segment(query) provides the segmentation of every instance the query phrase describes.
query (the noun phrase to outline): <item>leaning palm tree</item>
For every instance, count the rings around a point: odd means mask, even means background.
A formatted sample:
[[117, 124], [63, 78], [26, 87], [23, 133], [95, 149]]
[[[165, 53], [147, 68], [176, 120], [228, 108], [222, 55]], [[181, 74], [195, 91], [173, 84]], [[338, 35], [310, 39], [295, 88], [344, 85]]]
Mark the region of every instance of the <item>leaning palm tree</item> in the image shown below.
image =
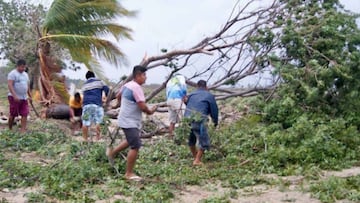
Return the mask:
[[41, 99], [42, 104], [49, 105], [67, 102], [69, 96], [66, 89], [64, 78], [61, 74], [61, 66], [57, 63], [58, 59], [51, 56], [51, 48], [55, 44], [69, 53], [73, 61], [82, 63], [90, 70], [94, 71], [97, 75], [102, 76], [102, 71], [98, 59], [104, 59], [118, 67], [126, 62], [124, 54], [114, 43], [103, 38], [112, 36], [117, 40], [124, 38], [131, 39], [131, 30], [124, 26], [114, 23], [116, 18], [126, 16], [135, 16], [134, 12], [129, 11], [122, 7], [118, 0], [54, 0], [51, 5], [42, 25], [38, 31], [39, 38], [38, 49], [38, 54], [40, 61], [40, 78], [39, 83]]

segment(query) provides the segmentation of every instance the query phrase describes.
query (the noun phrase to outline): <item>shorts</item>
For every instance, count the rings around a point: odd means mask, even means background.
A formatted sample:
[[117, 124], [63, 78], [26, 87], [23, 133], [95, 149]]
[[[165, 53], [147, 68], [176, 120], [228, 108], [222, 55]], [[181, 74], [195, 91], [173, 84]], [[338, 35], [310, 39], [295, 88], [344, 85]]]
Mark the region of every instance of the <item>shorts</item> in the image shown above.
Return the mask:
[[202, 122], [195, 122], [191, 123], [191, 131], [189, 136], [188, 145], [191, 146], [195, 146], [197, 141], [198, 141], [199, 148], [203, 150], [209, 150], [210, 148], [210, 140], [207, 129], [207, 125], [205, 124], [208, 123], [204, 121]]
[[103, 122], [104, 112], [103, 108], [100, 106], [93, 104], [88, 104], [83, 107], [82, 116], [82, 124], [85, 126], [89, 126], [93, 123], [95, 124], [99, 124]]
[[29, 109], [28, 102], [27, 100], [21, 100], [17, 102], [14, 100], [13, 96], [8, 96], [8, 98], [10, 109], [10, 116], [14, 117], [18, 117], [16, 116], [21, 115], [23, 117], [27, 117], [29, 113]]
[[140, 135], [140, 130], [136, 128], [122, 128], [122, 129], [125, 134], [126, 139], [131, 149], [139, 149], [142, 145]]
[[170, 123], [175, 123], [179, 122], [179, 121], [183, 114], [186, 107], [184, 103], [183, 104], [182, 99], [169, 99], [167, 102], [169, 114], [169, 119]]

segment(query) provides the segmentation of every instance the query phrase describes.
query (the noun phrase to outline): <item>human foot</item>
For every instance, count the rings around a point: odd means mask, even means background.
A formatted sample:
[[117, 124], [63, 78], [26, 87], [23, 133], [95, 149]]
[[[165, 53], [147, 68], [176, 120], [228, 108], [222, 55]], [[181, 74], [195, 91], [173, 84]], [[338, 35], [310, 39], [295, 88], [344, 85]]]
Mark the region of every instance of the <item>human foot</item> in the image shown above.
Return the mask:
[[193, 164], [193, 166], [200, 166], [205, 165], [203, 163], [198, 161], [194, 161]]
[[106, 149], [106, 155], [108, 158], [108, 160], [111, 166], [114, 166], [114, 159], [113, 150], [112, 146], [108, 147]]

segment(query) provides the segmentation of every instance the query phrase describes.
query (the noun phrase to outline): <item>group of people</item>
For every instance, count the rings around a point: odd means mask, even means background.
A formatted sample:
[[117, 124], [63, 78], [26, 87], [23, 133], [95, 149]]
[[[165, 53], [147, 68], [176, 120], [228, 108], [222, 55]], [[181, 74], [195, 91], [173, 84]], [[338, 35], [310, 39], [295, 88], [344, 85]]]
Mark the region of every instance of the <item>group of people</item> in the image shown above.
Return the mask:
[[[205, 150], [210, 149], [210, 141], [207, 129], [208, 116], [210, 115], [215, 127], [218, 125], [218, 107], [214, 96], [207, 89], [206, 81], [200, 79], [197, 84], [197, 90], [187, 95], [185, 80], [183, 76], [178, 75], [170, 80], [167, 85], [167, 102], [169, 109], [169, 119], [170, 123], [169, 130], [170, 136], [173, 137], [175, 125], [178, 121], [183, 109], [185, 109], [184, 116], [190, 118], [191, 122], [191, 131], [189, 136], [188, 143], [191, 152], [194, 158], [193, 165], [202, 165], [201, 160]], [[156, 104], [150, 108], [146, 104], [144, 92], [141, 86], [146, 80], [146, 67], [140, 66], [135, 66], [133, 70], [133, 80], [127, 83], [122, 87], [116, 97], [121, 104], [120, 111], [118, 117], [118, 124], [122, 129], [125, 135], [126, 139], [122, 141], [119, 145], [114, 148], [110, 147], [106, 149], [106, 154], [113, 165], [114, 159], [119, 152], [130, 147], [127, 156], [127, 160], [125, 176], [126, 179], [137, 181], [143, 179], [135, 174], [133, 170], [141, 144], [140, 133], [142, 116], [142, 112], [151, 115], [157, 110]], [[198, 148], [196, 145], [198, 142]]]
[[[188, 144], [191, 152], [194, 158], [193, 163], [194, 166], [202, 164], [201, 160], [204, 152], [210, 148], [210, 141], [207, 129], [208, 116], [210, 116], [215, 127], [218, 125], [218, 107], [214, 96], [207, 89], [206, 81], [200, 79], [197, 83], [197, 89], [188, 95], [184, 76], [178, 75], [168, 80], [166, 93], [167, 99], [167, 104], [169, 108], [169, 131], [170, 137], [174, 137], [174, 129], [181, 116], [183, 115], [191, 120], [191, 130], [188, 140]], [[142, 85], [146, 82], [146, 67], [137, 65], [133, 69], [132, 75], [133, 80], [124, 84], [117, 95], [117, 99], [121, 107], [118, 116], [118, 125], [123, 131], [126, 138], [115, 147], [107, 147], [106, 154], [111, 164], [114, 164], [114, 159], [119, 152], [125, 149], [130, 148], [127, 155], [127, 160], [125, 178], [129, 180], [133, 180], [137, 181], [143, 179], [138, 176], [133, 171], [138, 154], [142, 144], [140, 137], [140, 132], [143, 112], [149, 115], [153, 114], [159, 106], [155, 105], [151, 107], [147, 105]], [[88, 132], [91, 124], [96, 124], [96, 139], [100, 139], [100, 125], [103, 121], [104, 111], [102, 105], [102, 97], [104, 92], [107, 97], [109, 93], [109, 87], [102, 81], [96, 78], [94, 72], [88, 71], [86, 74], [86, 81], [82, 88], [83, 96], [77, 93], [69, 100], [70, 112], [70, 119], [73, 124], [81, 119], [82, 134], [85, 141], [88, 141]], [[31, 100], [31, 96], [29, 88], [29, 77], [25, 71], [26, 63], [24, 60], [18, 60], [16, 69], [10, 72], [8, 76], [8, 85], [9, 91], [8, 98], [10, 106], [9, 129], [12, 129], [13, 121], [16, 116], [21, 115], [21, 128], [20, 132], [26, 132], [26, 118], [29, 113], [29, 109], [27, 99]]]

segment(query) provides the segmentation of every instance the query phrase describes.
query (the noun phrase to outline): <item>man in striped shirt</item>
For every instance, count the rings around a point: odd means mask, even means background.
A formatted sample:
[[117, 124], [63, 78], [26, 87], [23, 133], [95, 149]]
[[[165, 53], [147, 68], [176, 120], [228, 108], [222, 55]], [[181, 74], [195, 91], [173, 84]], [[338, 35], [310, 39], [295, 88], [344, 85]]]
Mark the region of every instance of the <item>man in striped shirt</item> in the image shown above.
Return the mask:
[[96, 78], [94, 73], [90, 71], [86, 72], [86, 77], [87, 81], [84, 84], [82, 88], [83, 94], [83, 99], [82, 122], [82, 126], [83, 137], [86, 142], [88, 141], [88, 129], [91, 124], [96, 124], [96, 139], [99, 140], [100, 138], [100, 123], [102, 123], [104, 114], [104, 110], [102, 106], [102, 99], [103, 91], [107, 97], [109, 91], [109, 87], [102, 81]]

